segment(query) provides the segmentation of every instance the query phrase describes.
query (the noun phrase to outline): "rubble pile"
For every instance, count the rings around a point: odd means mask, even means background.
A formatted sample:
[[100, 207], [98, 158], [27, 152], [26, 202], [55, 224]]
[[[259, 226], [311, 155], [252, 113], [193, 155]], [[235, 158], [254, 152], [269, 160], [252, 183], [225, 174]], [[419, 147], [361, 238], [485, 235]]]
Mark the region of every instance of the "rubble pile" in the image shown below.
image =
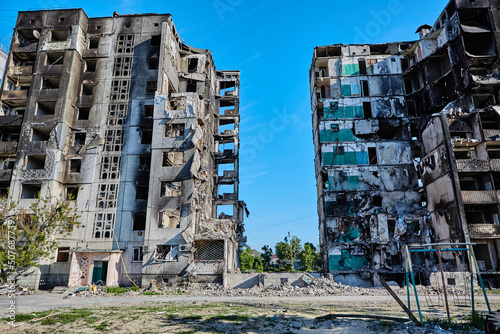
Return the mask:
[[27, 287], [22, 286], [22, 285], [17, 284], [13, 286], [11, 285], [1, 285], [0, 288], [0, 296], [7, 295], [13, 295], [11, 294], [18, 295], [29, 295], [35, 293]]

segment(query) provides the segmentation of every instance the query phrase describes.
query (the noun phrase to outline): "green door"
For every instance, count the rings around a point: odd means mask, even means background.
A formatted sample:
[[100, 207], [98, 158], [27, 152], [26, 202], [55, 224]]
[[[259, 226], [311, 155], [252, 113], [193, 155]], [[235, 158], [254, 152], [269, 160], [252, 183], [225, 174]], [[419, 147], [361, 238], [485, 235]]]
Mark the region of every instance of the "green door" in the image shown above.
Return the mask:
[[94, 264], [92, 276], [92, 284], [93, 284], [100, 280], [104, 282], [105, 284], [106, 280], [107, 272], [107, 268], [108, 262], [106, 261], [95, 261]]

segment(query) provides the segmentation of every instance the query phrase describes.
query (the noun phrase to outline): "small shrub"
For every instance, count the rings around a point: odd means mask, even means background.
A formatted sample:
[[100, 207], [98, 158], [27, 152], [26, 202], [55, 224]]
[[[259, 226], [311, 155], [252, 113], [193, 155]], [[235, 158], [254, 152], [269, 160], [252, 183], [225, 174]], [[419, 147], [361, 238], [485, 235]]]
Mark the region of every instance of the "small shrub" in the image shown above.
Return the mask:
[[115, 286], [110, 286], [112, 287], [107, 287], [106, 290], [107, 293], [122, 294], [128, 291], [127, 290], [127, 289], [123, 287]]

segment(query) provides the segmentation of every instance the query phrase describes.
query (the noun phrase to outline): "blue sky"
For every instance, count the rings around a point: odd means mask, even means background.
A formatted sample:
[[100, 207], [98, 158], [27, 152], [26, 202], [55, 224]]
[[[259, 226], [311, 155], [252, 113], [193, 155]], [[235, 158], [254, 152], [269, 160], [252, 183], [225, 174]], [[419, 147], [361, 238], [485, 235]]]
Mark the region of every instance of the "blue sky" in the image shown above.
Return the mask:
[[414, 40], [418, 36], [413, 33], [422, 23], [432, 25], [447, 4], [448, 0], [386, 0], [316, 1], [226, 0], [156, 1], [138, 2], [126, 0], [116, 4], [92, 0], [81, 1], [57, 0], [24, 1], [3, 1], [0, 5], [0, 42], [9, 47], [17, 11], [59, 8], [83, 8], [89, 17], [112, 16], [114, 10], [121, 14], [148, 13], [171, 13], [181, 38], [194, 47], [211, 49], [217, 69], [224, 70], [236, 69], [241, 71], [240, 122], [241, 157], [240, 166], [240, 198], [246, 202], [251, 213], [245, 224], [250, 247], [260, 250], [263, 245], [274, 245], [285, 237], [288, 231], [303, 241], [318, 244], [318, 220], [316, 207], [317, 199], [314, 172], [314, 160], [308, 75], [314, 46], [340, 43], [379, 43]]

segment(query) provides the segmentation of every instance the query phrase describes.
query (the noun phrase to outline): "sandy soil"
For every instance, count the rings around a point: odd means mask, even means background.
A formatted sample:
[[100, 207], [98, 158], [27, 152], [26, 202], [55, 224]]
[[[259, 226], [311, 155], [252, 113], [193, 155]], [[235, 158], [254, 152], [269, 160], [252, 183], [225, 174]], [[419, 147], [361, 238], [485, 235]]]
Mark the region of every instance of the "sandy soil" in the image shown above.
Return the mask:
[[[314, 318], [319, 316], [341, 314], [350, 314], [390, 316], [408, 319], [406, 314], [389, 295], [369, 296], [335, 296], [313, 297], [302, 296], [296, 297], [223, 297], [180, 295], [160, 296], [147, 296], [131, 292], [124, 295], [112, 295], [81, 297], [74, 297], [42, 292], [32, 295], [15, 297], [17, 314], [26, 314], [18, 317], [17, 327], [13, 328], [6, 321], [0, 322], [0, 330], [7, 330], [7, 333], [35, 333], [39, 332], [56, 333], [243, 333], [410, 333], [418, 334], [429, 333], [470, 333], [469, 328], [464, 332], [465, 327], [445, 330], [439, 324], [427, 324], [423, 329], [409, 323], [398, 323], [390, 321], [349, 319], [343, 318], [319, 320]], [[446, 311], [439, 298], [435, 297], [432, 301], [421, 300], [424, 319], [437, 318], [445, 319]], [[451, 313], [455, 322], [464, 321], [470, 314], [470, 306], [456, 306], [451, 302]], [[489, 297], [492, 309], [500, 309], [500, 295], [492, 293]], [[481, 295], [477, 294], [475, 298], [476, 311], [488, 310]], [[2, 316], [6, 315], [9, 298], [0, 296]], [[29, 318], [44, 318], [35, 322]], [[416, 310], [414, 302], [411, 309]]]

